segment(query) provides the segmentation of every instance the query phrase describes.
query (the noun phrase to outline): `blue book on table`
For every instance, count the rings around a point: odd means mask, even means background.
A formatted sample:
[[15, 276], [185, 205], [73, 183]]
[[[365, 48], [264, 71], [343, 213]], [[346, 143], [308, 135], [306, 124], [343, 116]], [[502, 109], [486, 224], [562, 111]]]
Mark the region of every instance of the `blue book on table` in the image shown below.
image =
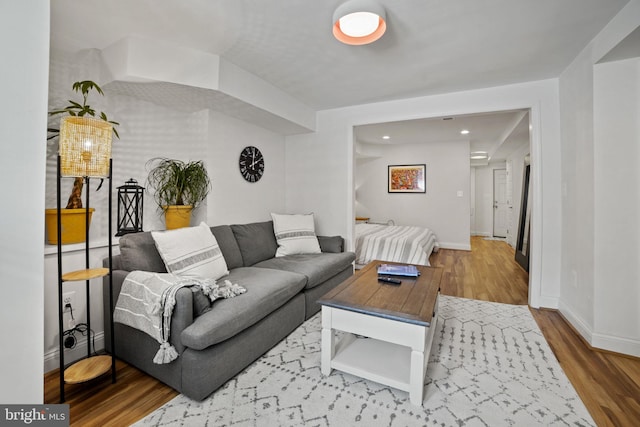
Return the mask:
[[400, 265], [386, 264], [382, 264], [378, 266], [377, 271], [378, 275], [390, 275], [405, 276], [416, 277], [420, 275], [419, 271], [415, 265]]

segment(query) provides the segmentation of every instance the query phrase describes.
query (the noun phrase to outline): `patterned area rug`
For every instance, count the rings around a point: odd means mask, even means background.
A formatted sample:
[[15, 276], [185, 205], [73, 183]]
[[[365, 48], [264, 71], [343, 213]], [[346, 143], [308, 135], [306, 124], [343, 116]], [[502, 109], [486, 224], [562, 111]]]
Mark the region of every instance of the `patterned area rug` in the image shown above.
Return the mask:
[[422, 408], [410, 404], [408, 393], [333, 370], [328, 378], [320, 373], [320, 340], [321, 318], [319, 314], [308, 320], [274, 348], [202, 402], [197, 402], [180, 395], [137, 423], [136, 426], [461, 426], [549, 426], [554, 425], [591, 426], [595, 424], [559, 365], [527, 307], [442, 296], [438, 323], [427, 372], [425, 395]]

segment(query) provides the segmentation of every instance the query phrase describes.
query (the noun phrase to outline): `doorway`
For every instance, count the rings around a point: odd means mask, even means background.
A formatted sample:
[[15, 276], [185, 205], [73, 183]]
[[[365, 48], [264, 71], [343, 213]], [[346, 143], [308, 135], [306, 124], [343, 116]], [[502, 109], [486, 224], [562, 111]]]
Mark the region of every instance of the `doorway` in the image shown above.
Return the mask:
[[[538, 105], [526, 110], [503, 110], [497, 112], [520, 111], [520, 117], [514, 117], [506, 132], [502, 132], [498, 138], [489, 138], [488, 141], [502, 141], [500, 146], [487, 147], [486, 151], [490, 151], [492, 155], [482, 160], [471, 159], [472, 174], [470, 183], [471, 225], [475, 234], [488, 237], [493, 235], [493, 167], [488, 163], [495, 163], [499, 159], [512, 158], [513, 169], [511, 177], [507, 176], [507, 185], [512, 185], [511, 195], [507, 192], [508, 205], [506, 219], [507, 237], [512, 236], [512, 247], [516, 245], [516, 236], [518, 224], [520, 194], [522, 173], [521, 160], [530, 150], [536, 159], [539, 155], [539, 119], [540, 113]], [[496, 114], [495, 112], [469, 113], [453, 116], [428, 116], [424, 119], [410, 119], [388, 122], [354, 123], [350, 149], [353, 168], [351, 199], [353, 203], [348, 213], [349, 233], [355, 241], [355, 229], [352, 218], [364, 211], [378, 205], [368, 203], [362, 192], [362, 182], [372, 181], [376, 188], [385, 186], [386, 182], [377, 175], [366, 175], [360, 166], [364, 163], [376, 161], [381, 155], [375, 144], [391, 144], [382, 136], [390, 135], [394, 145], [399, 145], [400, 140], [407, 136], [415, 136], [413, 143], [426, 143], [430, 135], [434, 134], [432, 126], [422, 126], [415, 132], [411, 132], [412, 126], [406, 126], [424, 120], [461, 125], [465, 118]], [[531, 235], [527, 242], [531, 253], [531, 272], [530, 303], [535, 307], [539, 305], [540, 273], [538, 240], [541, 228], [531, 223]], [[536, 215], [538, 195], [532, 194], [533, 219], [537, 222], [541, 215]], [[537, 182], [540, 171], [532, 161], [531, 182]], [[469, 250], [451, 245], [447, 240], [441, 238], [445, 248]], [[483, 184], [482, 189], [475, 186], [479, 182]], [[475, 148], [471, 145], [469, 152], [474, 152]], [[506, 169], [504, 163], [497, 168]], [[474, 131], [474, 139], [480, 135]], [[378, 130], [379, 135], [369, 132]], [[457, 197], [465, 193], [458, 191]], [[428, 189], [427, 197], [432, 196]], [[520, 139], [524, 145], [517, 144]], [[509, 225], [509, 216], [513, 218]]]

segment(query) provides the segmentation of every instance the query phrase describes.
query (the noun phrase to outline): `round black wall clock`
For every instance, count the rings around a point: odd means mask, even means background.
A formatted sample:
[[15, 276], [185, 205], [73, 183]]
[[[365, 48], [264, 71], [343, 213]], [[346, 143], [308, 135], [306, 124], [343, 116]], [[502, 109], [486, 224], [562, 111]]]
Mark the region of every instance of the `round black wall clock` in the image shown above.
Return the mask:
[[242, 151], [239, 158], [239, 166], [240, 172], [244, 179], [249, 182], [254, 183], [260, 180], [264, 172], [265, 165], [263, 156], [259, 149], [253, 146], [247, 146]]

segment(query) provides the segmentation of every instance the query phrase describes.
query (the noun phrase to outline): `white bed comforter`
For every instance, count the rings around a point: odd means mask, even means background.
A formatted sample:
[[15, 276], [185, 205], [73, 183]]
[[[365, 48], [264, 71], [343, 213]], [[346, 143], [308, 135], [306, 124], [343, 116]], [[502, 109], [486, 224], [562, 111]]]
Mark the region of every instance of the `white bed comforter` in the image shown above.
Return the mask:
[[436, 237], [432, 230], [424, 227], [385, 225], [358, 223], [356, 227], [356, 264], [364, 265], [374, 260], [397, 262], [429, 266], [429, 258], [431, 254], [438, 246]]

